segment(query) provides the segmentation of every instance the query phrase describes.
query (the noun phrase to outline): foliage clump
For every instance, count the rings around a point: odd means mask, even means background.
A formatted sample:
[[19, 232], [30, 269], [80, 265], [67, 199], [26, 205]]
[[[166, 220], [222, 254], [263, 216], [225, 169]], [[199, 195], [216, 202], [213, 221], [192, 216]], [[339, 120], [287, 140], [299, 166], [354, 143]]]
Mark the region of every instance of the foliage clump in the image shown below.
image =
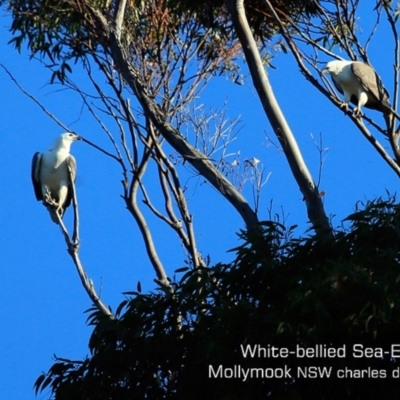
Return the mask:
[[[235, 249], [236, 258], [234, 262], [196, 270], [180, 269], [184, 274], [175, 284], [175, 292], [170, 295], [160, 292], [145, 294], [131, 291], [116, 311], [116, 320], [110, 320], [96, 310], [88, 318], [94, 329], [89, 343], [90, 356], [81, 362], [58, 358], [47, 374], [40, 375], [35, 385], [37, 392], [50, 385], [53, 399], [205, 399], [306, 399], [310, 397], [310, 387], [322, 399], [398, 398], [400, 391], [398, 380], [391, 377], [398, 364], [390, 355], [357, 358], [352, 355], [354, 345], [387, 350], [400, 338], [400, 206], [392, 199], [385, 201], [380, 199], [369, 203], [346, 219], [346, 226], [337, 230], [334, 235], [314, 234], [299, 239], [293, 237], [293, 229], [276, 222], [262, 223], [262, 236], [241, 232], [242, 245]], [[346, 349], [346, 358], [243, 357], [241, 346], [258, 344], [263, 347], [312, 348], [318, 345]], [[276, 379], [227, 379], [209, 377], [211, 365], [215, 372], [221, 364], [225, 368], [285, 368], [291, 370], [291, 377]], [[297, 377], [295, 370], [311, 366], [333, 368], [330, 379], [306, 379]], [[364, 372], [364, 378], [374, 370], [380, 372], [380, 379], [335, 379], [338, 369]]]
[[[154, 0], [150, 1], [130, 0], [126, 2], [125, 19], [122, 27], [122, 40], [131, 53], [133, 62], [139, 57], [141, 61], [145, 60], [150, 64], [163, 62], [161, 49], [167, 47], [172, 43], [197, 41], [197, 57], [204, 62], [219, 61], [219, 73], [229, 71], [237, 67], [234, 60], [239, 48], [230, 13], [224, 0], [194, 2], [190, 0]], [[18, 0], [0, 1], [0, 5], [5, 3], [11, 12], [13, 21], [10, 29], [13, 35], [11, 42], [20, 52], [24, 43], [33, 56], [40, 56], [50, 61], [48, 67], [54, 71], [52, 81], [57, 79], [63, 82], [67, 73], [72, 71], [71, 62], [84, 61], [88, 55], [108, 53], [109, 49], [104, 28], [99, 25], [99, 14], [109, 24], [108, 29], [115, 29], [115, 16], [118, 11], [119, 1], [92, 0], [67, 1], [51, 0], [22, 1]], [[246, 3], [248, 18], [256, 39], [265, 46], [279, 28], [262, 0], [254, 0]], [[283, 19], [316, 13], [316, 3], [308, 0], [270, 0]], [[189, 37], [187, 32], [193, 32]]]

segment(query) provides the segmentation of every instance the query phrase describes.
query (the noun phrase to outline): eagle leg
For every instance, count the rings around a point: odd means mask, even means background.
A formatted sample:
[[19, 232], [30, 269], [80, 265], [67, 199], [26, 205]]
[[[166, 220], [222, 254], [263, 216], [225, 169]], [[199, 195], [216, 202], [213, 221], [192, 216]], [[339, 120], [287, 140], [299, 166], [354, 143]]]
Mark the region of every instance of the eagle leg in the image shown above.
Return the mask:
[[51, 196], [51, 194], [47, 187], [46, 188], [46, 192], [43, 201], [44, 204], [48, 210], [51, 218], [54, 223], [59, 224], [59, 219], [63, 219], [62, 218], [64, 211], [61, 205], [56, 202]]
[[58, 208], [58, 204], [52, 197], [50, 192], [46, 186], [46, 192], [44, 198], [44, 202], [45, 204], [53, 207]]
[[60, 216], [62, 216], [64, 211], [61, 203], [56, 202], [56, 200], [51, 197], [51, 195], [50, 191], [46, 188], [46, 192], [45, 194], [44, 201], [45, 205], [50, 207], [54, 209]]
[[357, 118], [361, 118], [363, 115], [362, 110], [361, 112], [361, 107], [355, 107], [353, 111], [353, 115]]

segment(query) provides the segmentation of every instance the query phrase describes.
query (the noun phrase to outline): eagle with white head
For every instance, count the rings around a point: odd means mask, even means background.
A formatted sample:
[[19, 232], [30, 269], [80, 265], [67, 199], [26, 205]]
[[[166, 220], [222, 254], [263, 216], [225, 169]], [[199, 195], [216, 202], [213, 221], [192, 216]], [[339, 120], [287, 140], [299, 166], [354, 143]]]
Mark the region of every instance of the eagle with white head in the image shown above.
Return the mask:
[[37, 152], [33, 157], [31, 174], [35, 195], [38, 201], [42, 200], [49, 211], [52, 221], [58, 223], [57, 213], [61, 219], [66, 209], [71, 203], [73, 196], [72, 182], [75, 182], [77, 169], [75, 159], [70, 153], [71, 144], [77, 140], [82, 140], [79, 136], [73, 133], [65, 133], [57, 137], [50, 149], [41, 153]]
[[388, 100], [389, 95], [376, 71], [369, 65], [363, 62], [355, 61], [335, 60], [327, 63], [321, 73], [329, 73], [337, 90], [344, 95], [344, 102], [341, 107], [345, 107], [346, 111], [348, 110], [348, 104], [350, 101], [356, 106], [354, 109], [354, 114], [357, 118], [362, 116], [362, 107], [364, 107], [380, 111], [383, 113], [389, 127], [393, 118], [393, 110]]

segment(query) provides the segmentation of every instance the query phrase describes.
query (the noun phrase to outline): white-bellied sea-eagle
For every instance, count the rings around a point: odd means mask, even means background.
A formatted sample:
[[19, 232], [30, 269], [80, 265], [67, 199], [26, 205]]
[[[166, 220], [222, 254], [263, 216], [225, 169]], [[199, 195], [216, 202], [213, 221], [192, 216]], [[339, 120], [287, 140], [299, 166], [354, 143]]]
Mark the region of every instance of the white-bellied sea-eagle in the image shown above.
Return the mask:
[[327, 63], [321, 73], [329, 73], [337, 90], [344, 95], [344, 102], [342, 106], [347, 110], [350, 101], [356, 106], [354, 109], [354, 115], [358, 117], [362, 116], [362, 107], [364, 107], [380, 111], [383, 113], [387, 123], [391, 124], [393, 117], [393, 110], [389, 102], [389, 95], [376, 71], [369, 65], [363, 62], [357, 61], [335, 60]]
[[64, 133], [57, 138], [50, 149], [41, 153], [37, 152], [33, 157], [31, 174], [35, 195], [38, 201], [42, 200], [44, 205], [48, 208], [52, 220], [58, 224], [58, 219], [56, 213], [62, 218], [66, 209], [70, 204], [73, 196], [71, 182], [75, 182], [76, 176], [76, 162], [74, 158], [70, 153], [70, 148], [73, 142], [81, 138], [73, 133]]

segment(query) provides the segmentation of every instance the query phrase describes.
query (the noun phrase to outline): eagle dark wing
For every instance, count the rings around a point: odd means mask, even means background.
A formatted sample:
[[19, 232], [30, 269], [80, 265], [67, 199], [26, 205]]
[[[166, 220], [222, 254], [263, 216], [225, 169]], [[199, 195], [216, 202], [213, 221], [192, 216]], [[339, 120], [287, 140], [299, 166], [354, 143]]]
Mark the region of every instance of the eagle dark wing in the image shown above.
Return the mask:
[[36, 152], [33, 157], [32, 161], [31, 170], [31, 177], [34, 189], [35, 196], [38, 201], [43, 200], [43, 197], [41, 185], [39, 175], [40, 177], [41, 158], [41, 154], [40, 152]]
[[73, 192], [74, 188], [73, 187], [72, 182], [75, 183], [76, 179], [77, 168], [75, 158], [71, 155], [69, 155], [66, 159], [65, 161], [68, 169], [69, 177], [68, 193], [63, 207], [65, 209], [64, 210], [70, 205], [73, 198]]
[[351, 65], [352, 72], [362, 85], [365, 90], [368, 94], [368, 101], [365, 107], [375, 109], [382, 111], [392, 111], [391, 106], [389, 102], [389, 94], [384, 87], [380, 78], [373, 68], [367, 64], [362, 62], [353, 62]]

